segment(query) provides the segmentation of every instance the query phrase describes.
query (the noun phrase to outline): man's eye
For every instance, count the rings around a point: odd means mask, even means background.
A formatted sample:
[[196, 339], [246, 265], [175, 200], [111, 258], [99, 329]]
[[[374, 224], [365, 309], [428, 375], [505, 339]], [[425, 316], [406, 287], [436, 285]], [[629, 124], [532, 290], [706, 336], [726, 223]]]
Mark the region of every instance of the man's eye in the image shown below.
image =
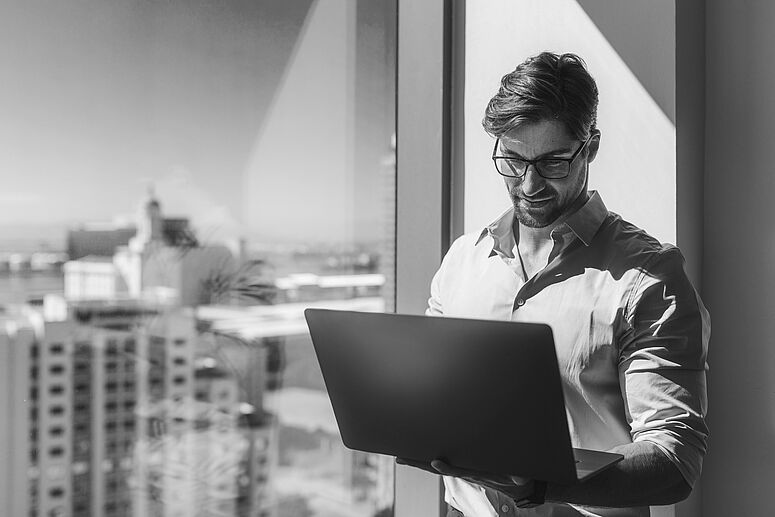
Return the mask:
[[546, 169], [557, 169], [565, 167], [566, 163], [564, 160], [556, 159], [549, 159], [547, 160], [541, 160], [541, 166]]

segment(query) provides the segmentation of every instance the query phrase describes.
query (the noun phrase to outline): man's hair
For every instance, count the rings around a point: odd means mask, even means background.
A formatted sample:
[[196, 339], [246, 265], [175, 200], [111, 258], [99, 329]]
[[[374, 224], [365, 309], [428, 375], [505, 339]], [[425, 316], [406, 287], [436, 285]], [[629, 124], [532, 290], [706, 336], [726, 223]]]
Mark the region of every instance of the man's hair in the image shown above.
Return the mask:
[[569, 53], [560, 55], [549, 52], [543, 52], [524, 61], [512, 72], [502, 77], [500, 90], [489, 102], [482, 122], [486, 133], [499, 138], [507, 132], [524, 123], [536, 123], [542, 120], [557, 120], [564, 123], [570, 134], [579, 140], [586, 140], [592, 130], [596, 128], [598, 99], [598, 90], [595, 82], [587, 70], [585, 63], [579, 56]]

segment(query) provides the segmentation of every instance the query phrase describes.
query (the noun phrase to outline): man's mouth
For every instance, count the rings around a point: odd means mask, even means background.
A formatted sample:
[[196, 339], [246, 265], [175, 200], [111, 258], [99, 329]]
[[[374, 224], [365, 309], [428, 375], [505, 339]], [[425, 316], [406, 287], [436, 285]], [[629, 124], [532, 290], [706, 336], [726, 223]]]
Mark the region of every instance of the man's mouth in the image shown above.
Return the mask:
[[546, 205], [553, 199], [552, 197], [542, 198], [529, 198], [521, 197], [520, 199], [525, 202], [528, 207], [533, 208], [538, 208]]

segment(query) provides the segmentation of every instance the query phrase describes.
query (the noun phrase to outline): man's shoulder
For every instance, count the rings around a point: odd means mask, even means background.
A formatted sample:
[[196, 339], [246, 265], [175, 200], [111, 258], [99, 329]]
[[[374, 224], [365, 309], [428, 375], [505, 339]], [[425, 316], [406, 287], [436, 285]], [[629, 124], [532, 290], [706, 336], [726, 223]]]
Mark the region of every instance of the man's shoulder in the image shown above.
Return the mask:
[[634, 262], [645, 265], [664, 258], [668, 260], [675, 259], [682, 263], [683, 258], [678, 247], [669, 243], [664, 243], [638, 226], [626, 220], [616, 213], [610, 212], [595, 238], [594, 246], [605, 250], [619, 260], [625, 260], [630, 263]]
[[451, 244], [446, 254], [459, 256], [464, 255], [473, 256], [477, 256], [481, 254], [489, 255], [493, 248], [494, 243], [493, 238], [486, 229], [468, 232], [456, 238]]
[[455, 239], [449, 249], [458, 248], [471, 249], [479, 245], [484, 245], [484, 241], [488, 239], [489, 237], [486, 230], [480, 230], [473, 231], [463, 234]]

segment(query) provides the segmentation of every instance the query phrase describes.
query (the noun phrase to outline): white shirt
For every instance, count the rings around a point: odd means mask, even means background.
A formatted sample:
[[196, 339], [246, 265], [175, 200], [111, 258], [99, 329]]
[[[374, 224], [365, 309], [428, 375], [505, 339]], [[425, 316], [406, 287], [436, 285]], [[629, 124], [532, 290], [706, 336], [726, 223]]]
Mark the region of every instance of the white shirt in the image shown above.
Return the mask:
[[[573, 447], [604, 450], [635, 441], [655, 442], [692, 486], [699, 476], [708, 433], [704, 420], [707, 407], [706, 385], [707, 351], [710, 329], [709, 315], [684, 272], [684, 259], [677, 247], [663, 244], [607, 209], [595, 191], [585, 205], [551, 233], [556, 243], [545, 268], [528, 280], [524, 275], [517, 249], [512, 208], [481, 232], [464, 235], [454, 242], [433, 279], [427, 314], [432, 315], [549, 323], [553, 330], [561, 373]], [[469, 517], [508, 515], [561, 516], [649, 516], [649, 508], [610, 509], [548, 503], [533, 509], [493, 508], [481, 488], [456, 478], [445, 477], [446, 501]]]

